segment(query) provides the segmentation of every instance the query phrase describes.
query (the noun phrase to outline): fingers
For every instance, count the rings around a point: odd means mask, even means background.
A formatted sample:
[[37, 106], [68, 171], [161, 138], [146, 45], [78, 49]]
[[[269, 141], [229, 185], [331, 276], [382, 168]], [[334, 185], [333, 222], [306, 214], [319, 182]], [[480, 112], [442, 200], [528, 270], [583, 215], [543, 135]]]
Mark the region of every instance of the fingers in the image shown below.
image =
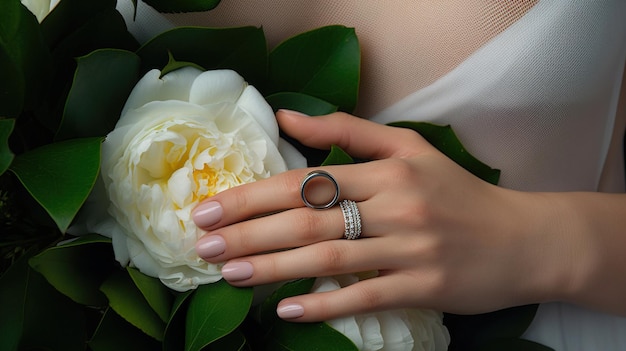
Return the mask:
[[[209, 262], [216, 263], [223, 262], [230, 259], [266, 252], [299, 247], [329, 240], [343, 239], [345, 229], [345, 219], [339, 205], [327, 210], [315, 210], [308, 208], [299, 208], [252, 219], [212, 230], [197, 241], [196, 251], [200, 257]], [[397, 216], [388, 211], [380, 211], [379, 201], [357, 202], [361, 220], [361, 238], [380, 236], [391, 231], [400, 230], [401, 223]]]
[[300, 208], [242, 222], [235, 225], [223, 227], [209, 233], [198, 241], [196, 245], [196, 251], [204, 260], [215, 263], [222, 262], [232, 258], [281, 249], [289, 249], [327, 240], [338, 239], [342, 237], [344, 229], [343, 216], [338, 207], [323, 211], [318, 211], [307, 208]]
[[406, 157], [418, 154], [424, 151], [433, 150], [432, 146], [417, 133], [411, 130], [383, 125], [343, 113], [336, 113], [324, 116], [310, 117], [287, 110], [279, 110], [276, 115], [280, 126], [286, 133], [308, 146], [321, 149], [328, 149], [332, 145], [337, 145], [353, 156], [366, 159], [381, 159], [395, 157]]
[[388, 245], [394, 243], [394, 238], [364, 238], [357, 240], [337, 240], [325, 241], [289, 250], [260, 255], [255, 255], [231, 260], [222, 267], [222, 274], [229, 283], [236, 286], [251, 286], [306, 277], [315, 277], [384, 269], [394, 269], [402, 267], [407, 263], [395, 253], [381, 250], [381, 243]]
[[278, 316], [291, 322], [306, 322], [325, 321], [348, 316], [383, 310], [396, 309], [411, 303], [403, 296], [411, 296], [411, 293], [405, 294], [404, 292], [411, 289], [401, 275], [391, 274], [361, 281], [333, 291], [300, 295], [282, 300], [277, 307]]

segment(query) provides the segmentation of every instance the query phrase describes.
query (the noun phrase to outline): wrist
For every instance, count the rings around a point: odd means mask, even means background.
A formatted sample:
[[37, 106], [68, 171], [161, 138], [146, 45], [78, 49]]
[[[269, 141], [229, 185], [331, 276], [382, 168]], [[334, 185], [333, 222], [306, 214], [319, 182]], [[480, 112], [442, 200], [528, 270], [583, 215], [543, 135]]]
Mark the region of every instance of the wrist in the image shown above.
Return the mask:
[[513, 268], [520, 273], [514, 276], [516, 280], [515, 288], [517, 292], [515, 297], [518, 304], [525, 304], [567, 300], [577, 279], [577, 262], [581, 257], [581, 246], [579, 240], [572, 240], [572, 227], [576, 227], [576, 218], [570, 205], [552, 193], [514, 192], [514, 212], [517, 216], [512, 233], [516, 245], [514, 254], [516, 267]]

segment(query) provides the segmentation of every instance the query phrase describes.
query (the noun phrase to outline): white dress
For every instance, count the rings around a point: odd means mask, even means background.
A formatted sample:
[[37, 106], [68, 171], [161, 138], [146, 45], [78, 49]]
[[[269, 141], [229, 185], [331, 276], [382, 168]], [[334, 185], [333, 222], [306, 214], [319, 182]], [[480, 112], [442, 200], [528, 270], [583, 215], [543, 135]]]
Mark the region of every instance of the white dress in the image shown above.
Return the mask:
[[[441, 124], [450, 124], [469, 151], [489, 165], [502, 170], [500, 186], [529, 191], [592, 191], [625, 192], [625, 184], [623, 146], [625, 107], [617, 114], [626, 57], [626, 0], [541, 0], [532, 2], [528, 10], [483, 43], [441, 74], [406, 93], [406, 87], [396, 91], [396, 99], [380, 100], [379, 105], [391, 101], [388, 105], [371, 108], [368, 118], [381, 123], [403, 120], [428, 121]], [[575, 306], [557, 302], [542, 304], [525, 337], [558, 350], [626, 350], [626, 318], [588, 310]], [[178, 24], [187, 20], [195, 25], [207, 20], [197, 16], [164, 18], [151, 12], [143, 6], [136, 22], [128, 20], [129, 27], [141, 40], [172, 26], [172, 20]], [[120, 1], [118, 8], [129, 16], [129, 2]], [[268, 31], [272, 31], [271, 23], [263, 23]], [[374, 96], [377, 89], [371, 87], [367, 90]], [[321, 25], [322, 21], [311, 24]]]

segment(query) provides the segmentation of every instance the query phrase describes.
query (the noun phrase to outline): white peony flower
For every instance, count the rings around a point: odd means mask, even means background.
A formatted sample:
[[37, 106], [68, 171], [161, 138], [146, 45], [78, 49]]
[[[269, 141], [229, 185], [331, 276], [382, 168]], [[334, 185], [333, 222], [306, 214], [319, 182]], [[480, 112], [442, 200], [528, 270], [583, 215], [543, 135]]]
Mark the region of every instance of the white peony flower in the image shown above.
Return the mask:
[[115, 128], [104, 141], [102, 149], [101, 175], [110, 203], [108, 210], [110, 216], [88, 229], [111, 237], [116, 258], [121, 264], [134, 266], [147, 275], [159, 278], [164, 284], [177, 291], [184, 291], [221, 279], [220, 265], [206, 263], [195, 253], [195, 243], [202, 233], [192, 221], [191, 212], [198, 202], [223, 190], [242, 184], [256, 181], [287, 170], [285, 159], [294, 160], [290, 168], [306, 167], [306, 160], [288, 143], [280, 141], [277, 123], [272, 109], [254, 87], [247, 84], [236, 72], [229, 70], [201, 71], [188, 66], [160, 77], [161, 71], [152, 70], [141, 79], [131, 93]]
[[[327, 321], [327, 323], [353, 341], [359, 350], [368, 351], [378, 350], [383, 351], [434, 351], [447, 350], [450, 340], [449, 332], [443, 323], [443, 314], [432, 310], [414, 309], [400, 309], [353, 316]], [[358, 282], [359, 278], [354, 274], [339, 276], [317, 278], [313, 288], [311, 292], [321, 292], [332, 291]]]
[[36, 16], [37, 20], [41, 23], [46, 16], [52, 11], [57, 4], [58, 4], [59, 0], [21, 0], [21, 2], [24, 6], [28, 8], [28, 10]]

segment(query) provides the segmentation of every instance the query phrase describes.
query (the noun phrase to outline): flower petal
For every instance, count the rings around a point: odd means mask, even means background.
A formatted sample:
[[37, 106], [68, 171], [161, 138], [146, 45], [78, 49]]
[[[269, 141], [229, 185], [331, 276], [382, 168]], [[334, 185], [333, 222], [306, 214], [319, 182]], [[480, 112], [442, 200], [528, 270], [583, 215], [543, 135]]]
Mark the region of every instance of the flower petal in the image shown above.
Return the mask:
[[[203, 72], [193, 67], [185, 67], [180, 69], [173, 71], [160, 78], [161, 72], [155, 68], [143, 76], [133, 89], [122, 111], [121, 117], [118, 122], [118, 126], [122, 126], [136, 121], [129, 121], [127, 115], [127, 110], [136, 109], [152, 101], [163, 101], [172, 100], [189, 101], [189, 97], [192, 84], [197, 77]], [[139, 115], [143, 117], [148, 115]]]
[[256, 88], [252, 86], [248, 86], [243, 92], [237, 104], [238, 107], [245, 111], [260, 125], [270, 138], [275, 145], [278, 144], [279, 132], [278, 126], [275, 115], [271, 107]]
[[288, 142], [282, 138], [279, 138], [278, 149], [279, 152], [286, 164], [288, 169], [292, 169], [307, 168], [307, 159], [292, 145]]
[[196, 78], [191, 87], [189, 95], [189, 102], [200, 105], [208, 105], [229, 102], [233, 103], [238, 100], [247, 84], [241, 76], [234, 71], [230, 70], [213, 70], [203, 72]]

